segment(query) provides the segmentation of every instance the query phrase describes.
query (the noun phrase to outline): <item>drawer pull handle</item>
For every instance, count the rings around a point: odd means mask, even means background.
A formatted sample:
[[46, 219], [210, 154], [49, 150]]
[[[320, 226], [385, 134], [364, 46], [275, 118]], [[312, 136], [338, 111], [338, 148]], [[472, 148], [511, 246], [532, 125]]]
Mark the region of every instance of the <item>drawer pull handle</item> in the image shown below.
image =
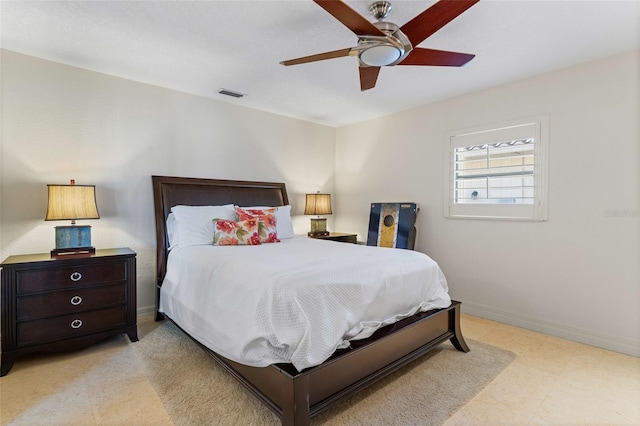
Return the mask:
[[79, 305], [81, 304], [83, 300], [80, 296], [76, 295], [71, 298], [70, 303], [75, 306]]
[[70, 279], [75, 282], [80, 281], [82, 278], [82, 274], [78, 272], [74, 272], [70, 275]]
[[71, 326], [73, 329], [77, 329], [81, 327], [83, 324], [83, 323], [80, 319], [76, 319], [71, 322]]

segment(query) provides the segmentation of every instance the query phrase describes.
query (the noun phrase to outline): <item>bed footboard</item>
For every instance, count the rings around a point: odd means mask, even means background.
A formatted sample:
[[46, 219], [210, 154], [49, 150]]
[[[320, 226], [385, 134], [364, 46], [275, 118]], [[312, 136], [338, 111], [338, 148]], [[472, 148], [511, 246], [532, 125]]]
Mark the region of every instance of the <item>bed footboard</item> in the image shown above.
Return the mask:
[[312, 417], [353, 394], [385, 377], [428, 352], [449, 339], [457, 351], [468, 352], [469, 348], [463, 338], [460, 326], [460, 302], [454, 301], [450, 307], [438, 310], [432, 314], [390, 334], [333, 358], [320, 365], [298, 372], [291, 364], [280, 364], [262, 368], [247, 366], [224, 358], [201, 345], [223, 367], [234, 376], [268, 407], [281, 418], [283, 425], [307, 425]]

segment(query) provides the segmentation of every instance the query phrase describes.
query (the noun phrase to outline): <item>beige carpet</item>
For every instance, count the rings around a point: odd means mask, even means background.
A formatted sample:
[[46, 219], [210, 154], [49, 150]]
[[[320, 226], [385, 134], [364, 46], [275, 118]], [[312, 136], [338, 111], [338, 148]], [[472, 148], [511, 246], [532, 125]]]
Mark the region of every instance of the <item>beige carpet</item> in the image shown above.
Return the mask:
[[[448, 342], [388, 377], [312, 419], [312, 424], [335, 425], [440, 425], [470, 400], [514, 360], [515, 355], [508, 351], [478, 342], [466, 340], [472, 350], [468, 353], [457, 352]], [[279, 425], [280, 421], [277, 417], [225, 371], [197, 345], [169, 321], [157, 323], [149, 321], [138, 324], [140, 341], [132, 345], [149, 379], [176, 425]]]

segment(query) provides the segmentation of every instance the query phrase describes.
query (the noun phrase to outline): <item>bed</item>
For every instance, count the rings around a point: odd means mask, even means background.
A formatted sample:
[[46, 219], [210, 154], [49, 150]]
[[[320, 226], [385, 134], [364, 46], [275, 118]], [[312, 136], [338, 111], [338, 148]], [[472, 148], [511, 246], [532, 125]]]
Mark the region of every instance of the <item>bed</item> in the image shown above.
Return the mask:
[[[193, 335], [187, 333], [224, 368], [245, 386], [281, 419], [283, 425], [304, 425], [309, 423], [311, 417], [391, 373], [449, 339], [456, 349], [465, 352], [470, 351], [460, 331], [460, 302], [452, 301], [448, 307], [422, 311], [377, 329], [370, 337], [352, 342], [349, 347], [338, 349], [321, 364], [298, 369], [291, 363], [274, 363], [267, 366], [254, 366], [236, 361], [215, 352]], [[169, 237], [167, 233], [167, 219], [173, 207], [178, 205], [201, 206], [233, 204], [240, 206], [287, 206], [289, 202], [284, 183], [237, 181], [178, 177], [152, 176], [157, 242], [157, 275], [156, 320], [162, 320], [166, 316], [160, 311], [161, 304], [160, 297], [167, 272], [169, 248]], [[317, 243], [342, 245], [345, 243], [319, 242]], [[180, 325], [170, 314], [169, 319]]]

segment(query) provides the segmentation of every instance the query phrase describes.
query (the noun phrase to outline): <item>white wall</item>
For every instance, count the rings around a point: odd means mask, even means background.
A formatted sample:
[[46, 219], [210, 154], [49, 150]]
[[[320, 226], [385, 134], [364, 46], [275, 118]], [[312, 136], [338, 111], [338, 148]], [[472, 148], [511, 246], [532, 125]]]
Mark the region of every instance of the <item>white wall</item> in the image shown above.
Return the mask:
[[[365, 241], [371, 201], [414, 201], [420, 204], [417, 247], [438, 261], [447, 275], [453, 297], [463, 301], [467, 312], [640, 356], [639, 217], [632, 212], [638, 208], [639, 98], [640, 53], [636, 52], [564, 70], [339, 129], [335, 129], [45, 61], [3, 50], [0, 59], [2, 100], [0, 154], [0, 258], [23, 253], [48, 252], [54, 245], [54, 222], [44, 222], [47, 183], [64, 183], [73, 178], [77, 183], [96, 184], [101, 220], [85, 222], [93, 226], [93, 243], [97, 248], [128, 246], [138, 252], [138, 306], [143, 310], [153, 307], [155, 242], [150, 175], [157, 174], [286, 182], [294, 209], [296, 233], [308, 231], [308, 218], [302, 215], [304, 193], [319, 190], [335, 194], [330, 229], [358, 232]], [[551, 122], [550, 207], [548, 223], [501, 222], [443, 219], [443, 136], [450, 130], [497, 122], [549, 112]], [[607, 212], [631, 212], [623, 217], [607, 216]]]
[[138, 253], [138, 308], [145, 312], [154, 305], [155, 249], [155, 232], [152, 201], [151, 175], [166, 175], [285, 182], [293, 208], [295, 232], [305, 233], [309, 226], [308, 217], [302, 216], [305, 193], [318, 191], [334, 192], [335, 129], [302, 121], [84, 70], [2, 50], [1, 57], [2, 110], [1, 171], [1, 210], [0, 259], [17, 254], [49, 252], [55, 245], [54, 226], [62, 223], [45, 221], [48, 183], [67, 183], [74, 178], [78, 184], [95, 184], [100, 220], [78, 222], [92, 225], [92, 244], [98, 248], [129, 246]]
[[[358, 231], [360, 239], [365, 240], [370, 202], [414, 201], [419, 204], [417, 249], [430, 255], [440, 264], [448, 279], [452, 296], [462, 301], [465, 312], [640, 356], [640, 293], [639, 256], [640, 252], [639, 181], [640, 54], [638, 51], [554, 72], [495, 88], [338, 129], [336, 143], [336, 195], [340, 210], [335, 225], [339, 231]], [[550, 177], [549, 221], [540, 223], [449, 219], [443, 218], [443, 155], [447, 131], [535, 115], [550, 113]]]

